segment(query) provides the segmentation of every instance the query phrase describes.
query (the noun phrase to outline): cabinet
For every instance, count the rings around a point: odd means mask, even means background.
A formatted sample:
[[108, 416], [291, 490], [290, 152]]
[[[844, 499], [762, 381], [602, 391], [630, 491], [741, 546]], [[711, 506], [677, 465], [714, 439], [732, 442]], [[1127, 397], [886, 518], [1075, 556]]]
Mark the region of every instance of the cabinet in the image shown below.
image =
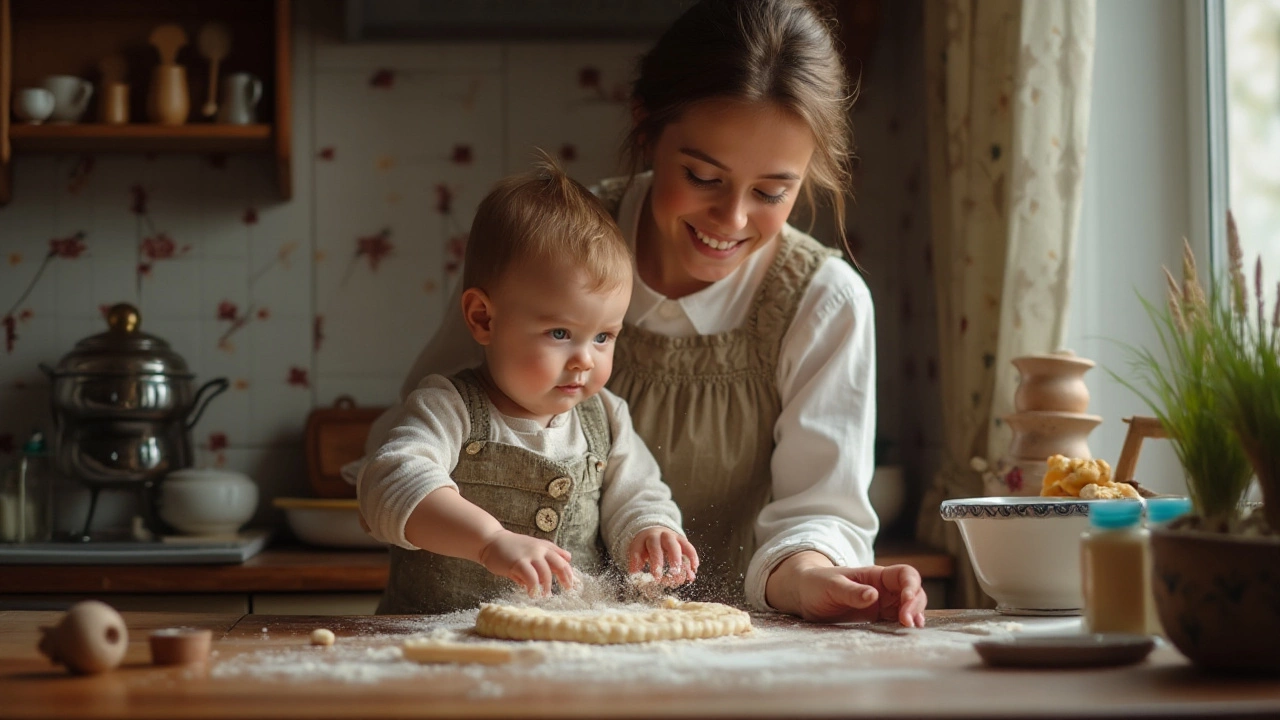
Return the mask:
[[[273, 153], [280, 196], [291, 198], [290, 84], [291, 42], [290, 0], [0, 0], [0, 205], [10, 201], [12, 156], [23, 152], [241, 153]], [[231, 49], [219, 67], [220, 78], [231, 72], [249, 72], [262, 80], [264, 88], [256, 125], [216, 124], [199, 112], [209, 90], [209, 63], [197, 49], [198, 30], [212, 20], [230, 29]], [[189, 40], [175, 60], [186, 68], [192, 109], [186, 125], [160, 125], [147, 122], [146, 99], [152, 69], [158, 62], [157, 50], [147, 41], [154, 27], [168, 23], [181, 25]], [[72, 75], [92, 82], [96, 94], [79, 123], [33, 125], [15, 122], [12, 111], [14, 89], [39, 86], [48, 75]], [[99, 64], [113, 54], [125, 60], [124, 82], [129, 85], [129, 124], [109, 125], [98, 122]]]

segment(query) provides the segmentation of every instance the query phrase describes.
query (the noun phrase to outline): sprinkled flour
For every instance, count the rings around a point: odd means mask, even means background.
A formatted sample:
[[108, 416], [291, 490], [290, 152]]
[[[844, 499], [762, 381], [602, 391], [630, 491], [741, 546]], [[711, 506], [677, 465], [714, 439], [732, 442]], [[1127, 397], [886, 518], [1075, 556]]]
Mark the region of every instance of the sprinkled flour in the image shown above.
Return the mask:
[[[211, 677], [364, 684], [409, 680], [426, 683], [438, 678], [435, 688], [473, 698], [503, 696], [508, 684], [573, 687], [575, 691], [604, 694], [639, 683], [675, 688], [694, 685], [748, 691], [768, 690], [772, 686], [844, 685], [895, 678], [930, 679], [929, 662], [955, 663], [957, 656], [970, 657], [972, 643], [983, 637], [1021, 632], [1022, 623], [990, 620], [990, 616], [962, 613], [933, 620], [930, 628], [909, 630], [892, 623], [833, 626], [800, 624], [792, 618], [771, 614], [752, 614], [753, 632], [746, 636], [605, 646], [558, 642], [511, 642], [523, 651], [514, 663], [502, 666], [420, 664], [404, 659], [399, 646], [408, 638], [431, 638], [460, 642], [495, 643], [474, 634], [475, 610], [417, 618], [348, 619], [345, 634], [334, 647], [308, 646], [304, 637], [296, 647], [257, 649], [222, 654], [210, 671]], [[603, 613], [650, 606], [603, 599], [586, 587], [581, 595], [536, 601], [541, 608]]]

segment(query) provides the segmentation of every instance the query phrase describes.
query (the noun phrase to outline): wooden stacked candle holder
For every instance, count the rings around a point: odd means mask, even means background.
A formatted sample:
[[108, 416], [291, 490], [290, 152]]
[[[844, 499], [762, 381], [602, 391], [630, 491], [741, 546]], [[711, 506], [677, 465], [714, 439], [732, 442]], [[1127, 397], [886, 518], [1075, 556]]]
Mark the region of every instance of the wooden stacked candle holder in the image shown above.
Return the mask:
[[1103, 421], [1100, 416], [1087, 414], [1090, 395], [1083, 375], [1096, 364], [1092, 360], [1078, 357], [1068, 351], [1044, 355], [1030, 355], [1014, 358], [1012, 362], [1021, 374], [1014, 401], [1016, 412], [1003, 418], [1014, 432], [1007, 455], [998, 462], [997, 476], [1004, 482], [1007, 494], [1033, 496], [1039, 495], [1049, 456], [1058, 454], [1074, 458], [1092, 458], [1087, 442], [1088, 435]]

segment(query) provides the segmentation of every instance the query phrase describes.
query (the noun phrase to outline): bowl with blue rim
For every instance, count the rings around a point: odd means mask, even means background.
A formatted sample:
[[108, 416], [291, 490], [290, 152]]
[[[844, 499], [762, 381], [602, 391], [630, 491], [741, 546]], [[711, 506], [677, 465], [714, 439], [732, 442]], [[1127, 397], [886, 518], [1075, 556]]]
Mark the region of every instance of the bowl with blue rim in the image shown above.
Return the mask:
[[[956, 522], [981, 588], [996, 601], [998, 612], [1011, 615], [1080, 615], [1083, 607], [1080, 538], [1090, 527], [1090, 509], [1099, 504], [1140, 503], [1134, 500], [1002, 496], [946, 500], [941, 505], [941, 515], [946, 520]], [[1146, 507], [1172, 511], [1185, 503], [1185, 498], [1178, 503], [1145, 501]], [[1153, 512], [1150, 521], [1161, 521]]]

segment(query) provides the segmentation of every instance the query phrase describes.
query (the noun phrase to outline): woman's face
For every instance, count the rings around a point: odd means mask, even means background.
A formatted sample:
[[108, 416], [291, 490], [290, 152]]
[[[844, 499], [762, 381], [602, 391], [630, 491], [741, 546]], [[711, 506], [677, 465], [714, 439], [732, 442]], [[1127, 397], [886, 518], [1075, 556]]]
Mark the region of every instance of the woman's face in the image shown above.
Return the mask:
[[642, 221], [638, 249], [642, 277], [657, 290], [670, 297], [685, 296], [729, 275], [756, 251], [776, 237], [789, 216], [807, 171], [816, 143], [806, 122], [775, 105], [716, 99], [693, 105], [679, 120], [666, 126], [650, 150], [654, 176], [649, 202], [650, 214]]

